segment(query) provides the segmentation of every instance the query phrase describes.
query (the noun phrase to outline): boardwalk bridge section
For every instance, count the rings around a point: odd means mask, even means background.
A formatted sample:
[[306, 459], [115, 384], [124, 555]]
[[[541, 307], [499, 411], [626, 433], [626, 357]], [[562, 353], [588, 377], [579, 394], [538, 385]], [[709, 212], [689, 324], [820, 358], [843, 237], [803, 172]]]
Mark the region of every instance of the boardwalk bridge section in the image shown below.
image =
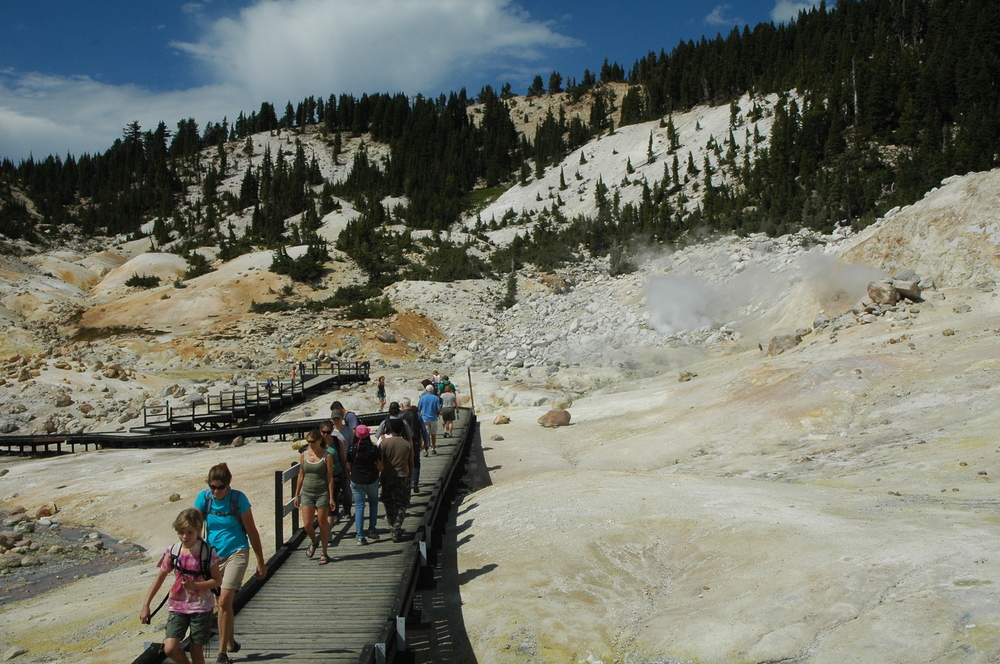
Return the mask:
[[[432, 568], [464, 458], [478, 429], [474, 408], [460, 408], [453, 438], [437, 437], [438, 454], [421, 458], [420, 493], [412, 496], [404, 526], [404, 540], [395, 544], [387, 537], [357, 546], [353, 519], [343, 521], [333, 529], [329, 554], [333, 561], [322, 566], [304, 555], [308, 544], [292, 502], [299, 464], [274, 474], [274, 513], [277, 551], [267, 563], [268, 573], [264, 582], [252, 577], [236, 597], [236, 637], [242, 646], [239, 654], [230, 654], [234, 662], [278, 662], [285, 664], [344, 663], [375, 664], [413, 660], [407, 648], [407, 629], [418, 621], [411, 611], [416, 592], [433, 584]], [[161, 644], [152, 644], [132, 664], [158, 664], [164, 660]], [[379, 530], [388, 536], [380, 503]], [[379, 421], [384, 414], [362, 416], [362, 420]], [[291, 521], [291, 536], [284, 539], [285, 522]], [[215, 649], [206, 647], [206, 654], [211, 655]]]
[[291, 406], [315, 395], [347, 384], [370, 382], [370, 363], [366, 361], [334, 361], [330, 362], [299, 362], [294, 378], [268, 381], [253, 381], [236, 388], [206, 395], [204, 403], [176, 405], [170, 403], [144, 406], [142, 424], [122, 433], [103, 432], [42, 435], [0, 435], [0, 454], [39, 456], [55, 454], [73, 453], [77, 450], [170, 447], [231, 440], [238, 436], [259, 437], [300, 435], [317, 425], [315, 420], [287, 423], [265, 423], [271, 418]]

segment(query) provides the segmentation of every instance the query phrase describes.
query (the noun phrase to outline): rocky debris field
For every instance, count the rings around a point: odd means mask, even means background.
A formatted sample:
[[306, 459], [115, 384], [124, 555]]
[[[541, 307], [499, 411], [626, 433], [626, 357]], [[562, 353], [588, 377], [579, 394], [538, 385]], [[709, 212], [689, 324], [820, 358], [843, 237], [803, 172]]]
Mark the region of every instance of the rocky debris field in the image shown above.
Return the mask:
[[51, 507], [38, 508], [35, 517], [30, 517], [24, 507], [16, 507], [9, 513], [0, 511], [0, 604], [17, 601], [87, 576], [96, 575], [125, 564], [136, 563], [144, 559], [144, 549], [126, 540], [113, 540], [95, 529], [76, 526], [63, 526]]
[[[518, 272], [516, 306], [498, 311], [502, 282], [400, 283], [385, 289], [398, 314], [356, 324], [303, 310], [271, 314], [222, 312], [216, 295], [240, 279], [248, 298], [275, 287], [263, 264], [204, 276], [182, 296], [99, 291], [117, 299], [96, 303], [90, 291], [60, 286], [25, 258], [0, 265], [0, 428], [15, 433], [123, 429], [149, 404], [192, 403], [212, 391], [287, 373], [298, 360], [365, 358], [388, 379], [389, 397], [417, 396], [419, 380], [439, 368], [479, 410], [488, 486], [467, 497], [457, 512], [463, 539], [455, 558], [461, 620], [480, 663], [613, 661], [987, 662], [1000, 660], [1000, 613], [992, 590], [1000, 580], [994, 524], [999, 385], [996, 196], [1000, 172], [960, 177], [860, 232], [710, 238], [673, 251], [647, 251], [632, 274], [611, 277], [605, 260], [590, 260], [552, 273]], [[167, 450], [105, 450], [46, 460], [2, 460], [0, 504], [9, 517], [20, 504], [32, 514], [56, 500], [62, 512], [7, 527], [12, 580], [33, 572], [32, 551], [70, 544], [42, 539], [82, 523], [87, 533], [115, 532], [153, 552], [171, 541], [170, 521], [204, 484], [205, 469], [226, 460], [249, 495], [269, 500], [274, 471], [294, 460], [290, 445], [248, 440], [246, 445]], [[162, 634], [157, 626], [137, 626], [135, 614], [149, 581], [150, 558], [140, 570], [126, 565], [0, 606], [0, 654], [19, 647], [19, 661], [107, 662]], [[319, 417], [336, 397], [359, 413], [377, 409], [372, 387], [355, 385], [294, 407], [281, 418]], [[97, 307], [111, 307], [104, 320], [137, 321], [135, 327], [79, 328]], [[274, 532], [264, 508], [257, 517], [267, 548]], [[136, 247], [102, 247], [131, 261]]]

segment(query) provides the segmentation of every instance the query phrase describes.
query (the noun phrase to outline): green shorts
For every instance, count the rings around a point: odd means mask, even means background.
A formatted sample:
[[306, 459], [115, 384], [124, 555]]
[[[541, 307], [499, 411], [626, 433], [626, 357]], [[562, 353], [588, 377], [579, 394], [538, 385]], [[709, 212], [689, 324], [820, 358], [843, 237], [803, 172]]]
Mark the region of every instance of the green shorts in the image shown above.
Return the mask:
[[215, 620], [213, 612], [209, 612], [190, 614], [179, 613], [171, 611], [168, 615], [165, 638], [182, 640], [189, 627], [191, 643], [201, 645], [207, 645], [210, 641]]

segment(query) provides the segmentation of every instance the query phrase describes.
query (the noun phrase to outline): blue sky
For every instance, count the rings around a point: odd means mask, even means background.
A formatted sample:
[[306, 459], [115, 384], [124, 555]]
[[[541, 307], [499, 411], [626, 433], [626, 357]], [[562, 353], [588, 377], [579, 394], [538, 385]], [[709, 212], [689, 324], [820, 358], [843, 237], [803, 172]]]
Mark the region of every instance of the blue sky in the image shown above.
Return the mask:
[[131, 120], [151, 129], [162, 119], [172, 130], [179, 119], [195, 117], [200, 127], [258, 109], [262, 101], [271, 101], [281, 110], [289, 99], [294, 104], [305, 97], [380, 92], [435, 95], [464, 87], [473, 95], [484, 85], [509, 83], [521, 93], [538, 73], [546, 84], [552, 70], [579, 80], [585, 69], [598, 72], [605, 57], [628, 68], [648, 51], [671, 50], [679, 41], [727, 33], [735, 26], [787, 21], [814, 3], [810, 0], [523, 0], [519, 3], [502, 0], [204, 0], [189, 2], [116, 0], [88, 3], [77, 0], [5, 0], [0, 11], [0, 156], [18, 161], [29, 156], [104, 151]]

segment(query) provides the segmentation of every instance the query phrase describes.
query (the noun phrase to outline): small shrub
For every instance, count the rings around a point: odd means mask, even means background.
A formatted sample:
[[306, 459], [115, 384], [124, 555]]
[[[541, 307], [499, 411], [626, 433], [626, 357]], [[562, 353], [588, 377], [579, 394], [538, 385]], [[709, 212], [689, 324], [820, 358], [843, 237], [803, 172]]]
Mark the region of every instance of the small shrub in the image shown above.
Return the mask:
[[376, 298], [360, 302], [355, 302], [349, 306], [346, 313], [346, 317], [351, 320], [355, 320], [373, 318], [386, 318], [396, 313], [387, 296], [380, 299]]
[[155, 276], [135, 274], [125, 282], [125, 286], [129, 287], [144, 288], [142, 289], [154, 288], [160, 285], [160, 278]]

